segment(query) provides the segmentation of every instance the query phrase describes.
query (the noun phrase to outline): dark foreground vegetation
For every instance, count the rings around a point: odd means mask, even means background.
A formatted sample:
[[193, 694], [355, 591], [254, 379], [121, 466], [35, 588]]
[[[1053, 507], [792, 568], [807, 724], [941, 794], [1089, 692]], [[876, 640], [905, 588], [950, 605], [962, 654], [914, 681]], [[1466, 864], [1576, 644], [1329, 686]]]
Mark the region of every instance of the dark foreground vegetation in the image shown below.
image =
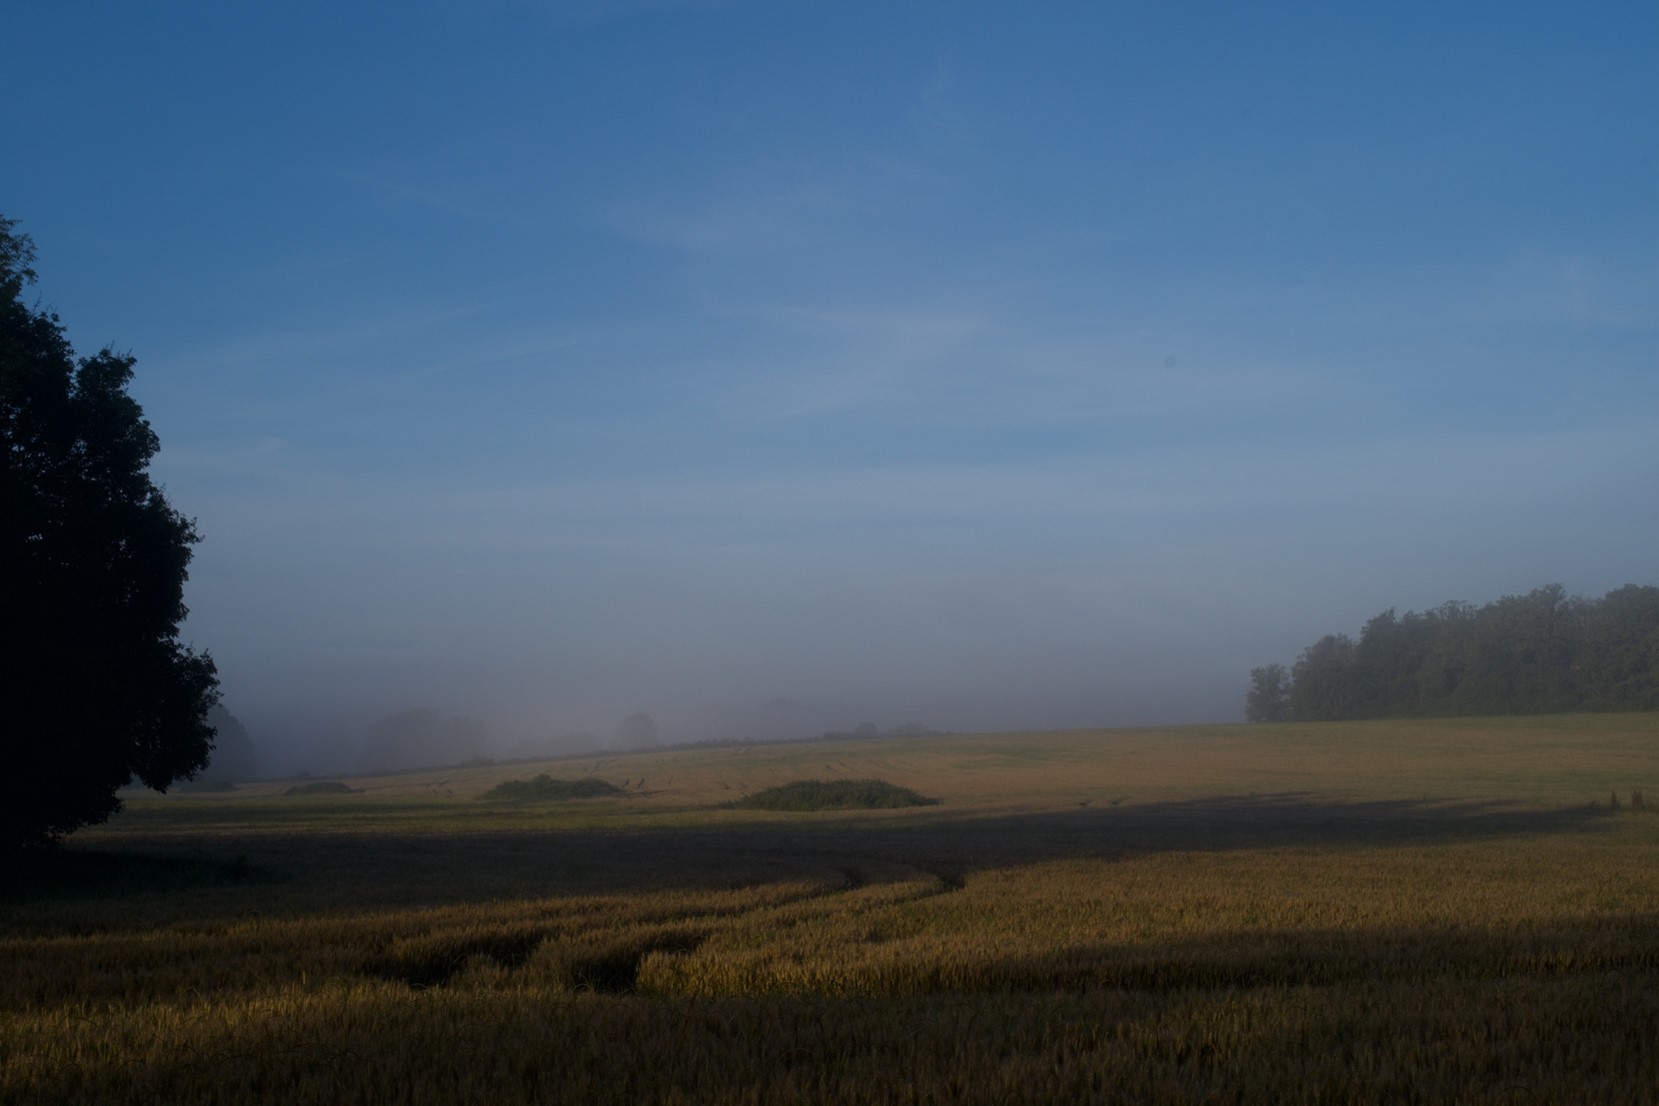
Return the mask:
[[[1273, 1103], [1655, 1103], [1659, 1082], [1659, 816], [1635, 800], [1659, 789], [1659, 713], [1527, 719], [1342, 723], [1084, 734], [988, 735], [658, 752], [629, 757], [652, 787], [565, 805], [473, 802], [509, 777], [505, 766], [373, 778], [349, 803], [284, 798], [273, 782], [219, 794], [137, 796], [110, 826], [85, 830], [0, 881], [0, 1102], [43, 1106], [446, 1103]], [[938, 797], [933, 805], [791, 817], [722, 805], [734, 792], [810, 774], [854, 785], [879, 775]]]
[[502, 782], [483, 794], [482, 799], [526, 801], [581, 799], [622, 794], [621, 789], [601, 778], [587, 777], [572, 780], [555, 778], [543, 772], [529, 780], [513, 779]]
[[915, 791], [877, 779], [856, 780], [801, 780], [769, 788], [743, 798], [731, 804], [736, 807], [778, 811], [865, 810], [890, 809], [927, 805], [929, 801]]
[[1508, 596], [1480, 607], [1455, 601], [1422, 613], [1383, 611], [1365, 624], [1357, 642], [1343, 634], [1327, 635], [1303, 651], [1291, 669], [1275, 663], [1252, 670], [1246, 716], [1252, 721], [1308, 721], [1400, 717], [1436, 717], [1659, 709], [1659, 587], [1626, 585], [1597, 600], [1567, 595], [1561, 585], [1548, 585], [1523, 596]]

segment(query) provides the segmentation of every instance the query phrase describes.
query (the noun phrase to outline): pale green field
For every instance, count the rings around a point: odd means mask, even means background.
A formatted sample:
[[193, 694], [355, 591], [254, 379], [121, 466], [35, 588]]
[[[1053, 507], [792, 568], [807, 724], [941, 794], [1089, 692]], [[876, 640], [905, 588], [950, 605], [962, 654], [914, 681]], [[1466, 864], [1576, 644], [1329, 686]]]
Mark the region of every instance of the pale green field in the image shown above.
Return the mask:
[[[1659, 1102], [1659, 742], [1659, 714], [936, 737], [681, 750], [356, 780], [362, 794], [284, 799], [287, 784], [250, 785], [233, 793], [135, 797], [124, 814], [15, 874], [0, 919], [0, 1102], [1304, 1102]], [[742, 794], [792, 780], [873, 777], [918, 790], [936, 805], [865, 813], [774, 813], [723, 807]], [[627, 796], [536, 805], [479, 801], [493, 784], [542, 772], [625, 784]]]

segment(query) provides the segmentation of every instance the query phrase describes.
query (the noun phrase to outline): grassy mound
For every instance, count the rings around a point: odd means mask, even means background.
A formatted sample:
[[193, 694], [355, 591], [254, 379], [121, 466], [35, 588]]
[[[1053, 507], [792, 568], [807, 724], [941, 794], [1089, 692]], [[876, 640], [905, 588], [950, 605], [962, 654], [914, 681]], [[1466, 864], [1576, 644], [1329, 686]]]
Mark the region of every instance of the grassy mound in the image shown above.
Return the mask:
[[339, 794], [359, 794], [359, 790], [337, 781], [313, 781], [292, 786], [285, 792], [286, 796], [329, 795]]
[[516, 779], [503, 782], [484, 794], [481, 798], [503, 800], [552, 800], [588, 798], [622, 794], [621, 789], [595, 776], [572, 780], [553, 778], [546, 774], [540, 774], [527, 781]]
[[737, 807], [782, 811], [799, 811], [894, 808], [927, 805], [933, 802], [910, 789], [891, 784], [879, 779], [827, 781], [809, 780], [797, 781], [764, 790], [730, 804]]

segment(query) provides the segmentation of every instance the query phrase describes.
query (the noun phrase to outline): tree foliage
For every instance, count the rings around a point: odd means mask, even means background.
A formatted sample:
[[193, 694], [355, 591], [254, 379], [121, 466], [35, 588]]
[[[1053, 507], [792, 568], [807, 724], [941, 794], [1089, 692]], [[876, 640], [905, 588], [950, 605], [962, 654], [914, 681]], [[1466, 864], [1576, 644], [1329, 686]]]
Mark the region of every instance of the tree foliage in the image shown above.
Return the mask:
[[[1303, 651], [1291, 669], [1288, 693], [1289, 718], [1300, 721], [1390, 717], [1544, 713], [1589, 710], [1659, 710], [1659, 587], [1627, 585], [1596, 599], [1568, 596], [1561, 584], [1551, 584], [1520, 596], [1507, 596], [1481, 607], [1454, 601], [1422, 613], [1384, 611], [1365, 623], [1357, 642], [1342, 634], [1327, 635]], [[1270, 667], [1253, 669], [1246, 713], [1254, 711], [1258, 679]]]
[[612, 747], [621, 750], [656, 748], [659, 744], [659, 732], [656, 722], [649, 714], [642, 712], [634, 712], [622, 719], [618, 724], [614, 733]]
[[1285, 720], [1289, 714], [1290, 673], [1282, 664], [1274, 663], [1254, 668], [1250, 671], [1251, 685], [1246, 698], [1246, 719], [1252, 722], [1275, 722]]
[[198, 770], [208, 759], [214, 732], [205, 715], [217, 700], [217, 675], [209, 655], [197, 655], [179, 641], [187, 567], [197, 535], [193, 523], [175, 511], [147, 473], [159, 441], [127, 390], [136, 359], [107, 349], [78, 361], [56, 314], [25, 304], [22, 290], [33, 281], [33, 242], [0, 218], [0, 626], [0, 677], [8, 717], [2, 731], [8, 769], [0, 777], [0, 847], [49, 841], [82, 825], [100, 822], [121, 807], [115, 791], [135, 779], [157, 790]]

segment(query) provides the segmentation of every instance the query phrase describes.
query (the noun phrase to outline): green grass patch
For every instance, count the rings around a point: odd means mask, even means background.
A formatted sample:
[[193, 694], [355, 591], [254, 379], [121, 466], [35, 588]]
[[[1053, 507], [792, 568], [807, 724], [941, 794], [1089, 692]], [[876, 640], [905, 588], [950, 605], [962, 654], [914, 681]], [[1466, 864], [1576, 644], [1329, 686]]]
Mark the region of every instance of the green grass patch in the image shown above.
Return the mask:
[[927, 805], [933, 802], [912, 790], [877, 779], [828, 781], [802, 780], [770, 788], [745, 797], [730, 804], [735, 807], [781, 811], [802, 811], [899, 808]]
[[494, 800], [561, 800], [590, 798], [624, 794], [618, 787], [598, 777], [586, 777], [573, 780], [554, 778], [546, 774], [540, 774], [529, 780], [515, 779], [506, 781], [489, 790], [480, 798]]

